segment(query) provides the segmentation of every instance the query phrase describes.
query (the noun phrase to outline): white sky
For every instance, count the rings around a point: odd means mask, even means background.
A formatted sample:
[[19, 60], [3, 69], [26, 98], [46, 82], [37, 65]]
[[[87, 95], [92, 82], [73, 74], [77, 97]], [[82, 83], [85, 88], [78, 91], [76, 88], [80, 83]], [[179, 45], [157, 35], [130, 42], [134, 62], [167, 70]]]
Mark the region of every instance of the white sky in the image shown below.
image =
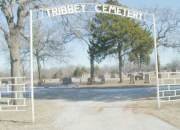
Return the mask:
[[[81, 41], [76, 40], [68, 44], [67, 48], [71, 53], [72, 57], [71, 60], [68, 61], [68, 64], [64, 64], [65, 66], [68, 65], [80, 65], [89, 66], [89, 61], [87, 53], [87, 48], [86, 44]], [[140, 9], [144, 8], [153, 7], [159, 7], [166, 8], [166, 7], [174, 9], [180, 8], [180, 4], [176, 4], [179, 3], [179, 0], [120, 0], [121, 2], [122, 3], [128, 6], [128, 7]], [[167, 49], [161, 48], [160, 50], [161, 64], [166, 64], [170, 62], [172, 60], [176, 59], [180, 56], [177, 51], [171, 49]], [[0, 43], [0, 71], [5, 69], [9, 68], [9, 63], [7, 59], [8, 58], [8, 54], [4, 54], [1, 49], [2, 49], [2, 47]], [[117, 64], [117, 60], [108, 58], [103, 62], [101, 63], [102, 67], [104, 65], [112, 65]], [[51, 65], [46, 65], [46, 67], [53, 67], [52, 63]], [[2, 44], [2, 39], [1, 37], [0, 41]], [[152, 54], [152, 56], [152, 61], [154, 58]]]

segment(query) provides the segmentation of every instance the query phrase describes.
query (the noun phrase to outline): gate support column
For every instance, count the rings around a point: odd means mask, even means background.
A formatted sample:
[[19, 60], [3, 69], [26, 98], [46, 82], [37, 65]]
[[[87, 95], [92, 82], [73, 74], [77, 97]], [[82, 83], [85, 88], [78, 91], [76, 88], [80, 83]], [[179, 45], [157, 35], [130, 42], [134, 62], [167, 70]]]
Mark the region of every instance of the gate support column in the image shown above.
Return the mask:
[[33, 70], [34, 72], [33, 63], [33, 19], [32, 14], [33, 16], [32, 12], [33, 13], [31, 9], [30, 12], [30, 78], [31, 92], [31, 105], [32, 109], [31, 107], [32, 113], [32, 122], [35, 122], [35, 118], [34, 105], [34, 79]]
[[153, 15], [153, 27], [154, 41], [154, 45], [155, 55], [155, 59], [156, 63], [155, 61], [156, 75], [156, 79], [157, 93], [157, 100], [158, 108], [160, 108], [160, 101], [159, 88], [160, 84], [159, 86], [159, 77], [158, 62], [158, 58], [157, 43], [157, 36], [156, 23], [156, 19], [154, 13]]

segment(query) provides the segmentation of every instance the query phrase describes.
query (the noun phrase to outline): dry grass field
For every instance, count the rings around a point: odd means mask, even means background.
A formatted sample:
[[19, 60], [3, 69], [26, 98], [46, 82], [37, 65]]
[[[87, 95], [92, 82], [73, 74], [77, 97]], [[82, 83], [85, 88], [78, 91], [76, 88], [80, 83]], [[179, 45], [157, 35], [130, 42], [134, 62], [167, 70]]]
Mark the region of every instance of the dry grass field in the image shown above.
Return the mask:
[[35, 103], [36, 116], [36, 120], [35, 124], [31, 123], [31, 115], [30, 111], [26, 112], [12, 113], [14, 112], [6, 113], [0, 113], [0, 130], [86, 130], [90, 130], [94, 129], [103, 130], [107, 130], [111, 129], [115, 130], [119, 129], [128, 130], [132, 130], [132, 128], [138, 130], [179, 130], [174, 127], [168, 124], [169, 123], [179, 128], [180, 128], [180, 103], [163, 105], [161, 109], [156, 109], [156, 105], [154, 101], [149, 101], [127, 102], [114, 102], [110, 103], [96, 102], [70, 102], [59, 100], [36, 100]]
[[137, 102], [130, 105], [128, 107], [132, 109], [136, 112], [138, 113], [142, 113], [143, 111], [143, 113], [151, 115], [159, 118], [160, 119], [169, 123], [172, 125], [173, 125], [180, 129], [180, 101], [172, 102], [161, 103], [161, 107], [159, 110], [157, 107], [157, 102], [149, 100], [144, 100], [146, 101], [137, 101]]

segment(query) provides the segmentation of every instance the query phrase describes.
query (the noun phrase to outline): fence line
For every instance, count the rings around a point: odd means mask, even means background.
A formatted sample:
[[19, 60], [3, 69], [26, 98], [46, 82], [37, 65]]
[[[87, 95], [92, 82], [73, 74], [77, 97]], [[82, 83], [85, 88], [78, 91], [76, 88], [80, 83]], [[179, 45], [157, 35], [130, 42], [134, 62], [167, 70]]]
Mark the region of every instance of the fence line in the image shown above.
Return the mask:
[[[21, 111], [27, 111], [28, 103], [28, 99], [30, 99], [31, 90], [29, 86], [26, 84], [24, 79], [27, 79], [24, 77], [0, 77], [0, 112], [4, 112]], [[13, 90], [13, 87], [15, 88], [17, 89]], [[20, 80], [21, 80], [21, 82], [17, 81]], [[13, 103], [16, 102], [16, 104]]]
[[[180, 99], [180, 72], [160, 72], [159, 75], [160, 73], [159, 83], [160, 87], [160, 91], [159, 91], [161, 102], [165, 102], [176, 101]], [[166, 75], [165, 76], [165, 77], [162, 76]]]

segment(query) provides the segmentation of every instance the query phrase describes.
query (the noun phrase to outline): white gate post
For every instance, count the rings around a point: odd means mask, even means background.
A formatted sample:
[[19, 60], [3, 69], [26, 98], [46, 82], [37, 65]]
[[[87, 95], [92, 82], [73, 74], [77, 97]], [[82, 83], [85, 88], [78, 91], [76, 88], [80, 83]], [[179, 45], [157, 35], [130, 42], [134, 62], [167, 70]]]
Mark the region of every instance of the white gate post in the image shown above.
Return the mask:
[[30, 12], [30, 73], [31, 71], [30, 76], [30, 80], [31, 84], [30, 82], [31, 86], [31, 103], [32, 109], [31, 107], [32, 111], [32, 122], [36, 121], [35, 120], [34, 104], [34, 81], [33, 83], [34, 79], [33, 70], [34, 72], [33, 63], [33, 19], [32, 14], [33, 16], [32, 12], [33, 13], [31, 9]]
[[160, 101], [159, 88], [160, 84], [159, 86], [159, 77], [158, 62], [158, 58], [157, 43], [157, 36], [156, 23], [156, 19], [154, 13], [153, 15], [153, 27], [154, 41], [155, 56], [156, 63], [155, 61], [156, 74], [156, 78], [157, 92], [157, 98], [158, 108], [160, 108]]

